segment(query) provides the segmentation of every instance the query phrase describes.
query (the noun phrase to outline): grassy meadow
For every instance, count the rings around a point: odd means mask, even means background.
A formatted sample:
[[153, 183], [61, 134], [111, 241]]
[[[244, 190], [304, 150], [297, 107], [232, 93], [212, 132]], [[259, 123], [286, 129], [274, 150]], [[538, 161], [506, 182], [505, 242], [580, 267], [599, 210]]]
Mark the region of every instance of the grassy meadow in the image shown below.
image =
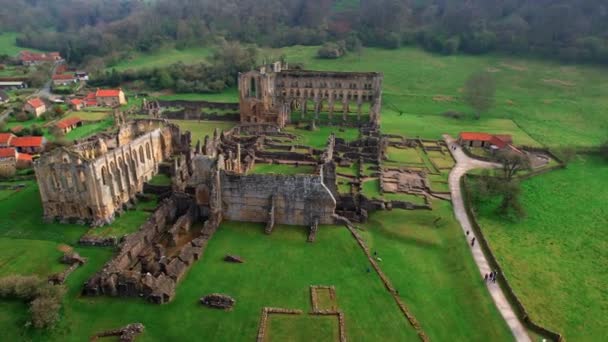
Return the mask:
[[0, 32], [0, 54], [5, 54], [10, 56], [14, 56], [18, 55], [20, 51], [25, 50], [36, 52], [41, 52], [35, 49], [18, 47], [16, 44], [16, 39], [19, 34], [12, 32]]
[[129, 70], [148, 69], [165, 66], [179, 62], [186, 64], [193, 64], [205, 62], [206, 58], [210, 56], [212, 52], [212, 48], [202, 47], [180, 49], [169, 48], [146, 54], [137, 53], [126, 60], [121, 61], [114, 65], [108, 66], [107, 70], [115, 69], [119, 71]]
[[599, 341], [608, 329], [608, 322], [605, 318], [608, 311], [608, 297], [606, 293], [608, 275], [605, 271], [608, 264], [608, 210], [605, 205], [608, 200], [608, 163], [594, 157], [580, 156], [565, 169], [532, 178], [523, 182], [521, 203], [527, 212], [527, 217], [519, 222], [510, 222], [496, 216], [495, 210], [498, 205], [496, 201], [477, 204], [479, 222], [509, 281], [535, 321], [564, 334], [568, 341]]
[[491, 341], [505, 341], [512, 340], [512, 336], [504, 321], [498, 312], [471, 257], [464, 237], [457, 222], [453, 217], [451, 205], [444, 201], [434, 201], [432, 211], [416, 211], [398, 210], [377, 212], [370, 215], [369, 221], [363, 225], [366, 229], [362, 234], [371, 251], [376, 252], [380, 260], [380, 265], [429, 336], [432, 341], [481, 341], [491, 337]]

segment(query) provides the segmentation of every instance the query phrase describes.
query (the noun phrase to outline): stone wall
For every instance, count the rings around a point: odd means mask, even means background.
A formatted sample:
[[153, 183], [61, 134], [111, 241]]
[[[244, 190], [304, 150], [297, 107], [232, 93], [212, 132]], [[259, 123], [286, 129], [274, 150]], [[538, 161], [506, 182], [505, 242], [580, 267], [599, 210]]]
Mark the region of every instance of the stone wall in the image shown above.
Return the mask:
[[[92, 296], [103, 295], [129, 297], [143, 297], [154, 303], [166, 303], [174, 298], [176, 285], [195, 261], [201, 257], [209, 240], [219, 226], [222, 217], [217, 213], [208, 217], [202, 216], [202, 212], [195, 203], [194, 199], [184, 193], [175, 193], [161, 204], [147, 222], [140, 227], [139, 231], [126, 237], [117, 255], [103, 267], [103, 269], [88, 280], [83, 289], [83, 294]], [[203, 228], [198, 227], [195, 223], [204, 221]]]
[[323, 183], [321, 176], [315, 175], [240, 175], [227, 172], [221, 172], [221, 189], [223, 217], [229, 220], [252, 222], [267, 222], [269, 218], [269, 210], [274, 200], [274, 219], [277, 224], [300, 225], [311, 226], [317, 218], [320, 224], [330, 224], [334, 223], [333, 216], [336, 205], [336, 200], [328, 189]]
[[[369, 115], [369, 123], [377, 127], [380, 123], [382, 85], [383, 74], [373, 72], [366, 73], [356, 72], [334, 72], [299, 70], [292, 70], [281, 63], [276, 63], [239, 75], [239, 99], [241, 119], [241, 123], [271, 123], [282, 127], [291, 121], [291, 114], [293, 110], [300, 109], [302, 119], [311, 119], [318, 122], [320, 112], [327, 112], [329, 121], [333, 121], [334, 115], [346, 123], [349, 114], [353, 112], [357, 114], [357, 121], [362, 122], [362, 115]], [[369, 113], [363, 113], [363, 104], [369, 104]], [[335, 112], [336, 104], [341, 104], [341, 113]], [[312, 104], [313, 112], [309, 116], [308, 109]]]
[[181, 133], [178, 127], [163, 120], [136, 120], [120, 126], [119, 131], [113, 135], [101, 134], [70, 147], [57, 149], [45, 154], [34, 163], [34, 167], [44, 210], [44, 219], [49, 220], [58, 219], [64, 221], [71, 220], [101, 225], [111, 222], [116, 212], [122, 210], [143, 188], [144, 183], [158, 173], [159, 163], [175, 154], [189, 154], [190, 135]]

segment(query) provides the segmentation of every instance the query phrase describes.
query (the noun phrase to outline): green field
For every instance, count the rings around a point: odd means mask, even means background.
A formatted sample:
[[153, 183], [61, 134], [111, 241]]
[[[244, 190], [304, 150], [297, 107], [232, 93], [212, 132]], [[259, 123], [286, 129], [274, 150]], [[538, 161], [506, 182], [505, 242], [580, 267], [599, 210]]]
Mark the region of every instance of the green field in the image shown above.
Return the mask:
[[512, 341], [512, 336], [505, 323], [495, 307], [472, 259], [460, 227], [453, 217], [451, 205], [444, 201], [434, 201], [432, 211], [419, 210], [415, 211], [397, 210], [377, 212], [370, 215], [369, 222], [364, 225], [368, 230], [361, 233], [372, 251], [381, 259], [380, 265], [429, 336], [431, 341], [480, 341], [489, 339], [493, 341]]
[[[317, 48], [297, 46], [278, 50], [270, 50], [266, 53], [277, 56], [284, 53], [290, 63], [303, 63], [306, 69], [346, 71], [379, 71], [384, 73], [382, 125], [383, 132], [437, 139], [444, 133], [455, 135], [463, 130], [473, 131], [480, 130], [492, 133], [513, 133], [515, 143], [525, 145], [543, 144], [553, 146], [561, 145], [590, 146], [595, 145], [607, 138], [606, 127], [608, 120], [604, 114], [604, 109], [608, 104], [608, 87], [603, 86], [608, 70], [598, 67], [565, 65], [551, 62], [494, 55], [476, 56], [442, 56], [430, 54], [415, 48], [403, 48], [396, 50], [364, 49], [361, 54], [351, 54], [336, 60], [316, 59]], [[462, 101], [460, 92], [466, 79], [472, 72], [491, 70], [497, 82], [496, 106], [480, 120], [443, 118], [440, 114], [451, 109], [471, 113], [470, 108]]]
[[172, 184], [171, 179], [168, 175], [160, 173], [152, 177], [148, 182], [148, 183], [152, 185], [163, 186], [169, 186]]
[[270, 173], [279, 174], [289, 175], [304, 174], [311, 174], [315, 172], [315, 167], [311, 166], [306, 166], [302, 165], [300, 166], [280, 164], [267, 164], [257, 163], [250, 172], [252, 174], [272, 174]]
[[358, 139], [359, 135], [358, 129], [352, 128], [343, 128], [342, 131], [337, 127], [332, 127], [324, 126], [318, 127], [314, 132], [306, 129], [297, 128], [293, 126], [287, 126], [283, 131], [297, 135], [296, 143], [302, 145], [309, 146], [318, 149], [326, 149], [330, 134], [334, 133], [337, 138], [341, 138], [347, 141], [352, 141]]
[[608, 297], [606, 293], [608, 275], [605, 271], [608, 264], [608, 210], [605, 205], [608, 200], [608, 163], [592, 157], [580, 157], [567, 168], [532, 178], [523, 183], [522, 202], [528, 216], [520, 222], [508, 222], [495, 215], [496, 200], [477, 205], [480, 218], [479, 222], [509, 281], [535, 321], [564, 334], [568, 341], [599, 341], [608, 329], [608, 321], [604, 318], [608, 308]]
[[229, 103], [235, 103], [239, 101], [238, 89], [234, 88], [231, 88], [221, 93], [191, 93], [169, 94], [163, 94], [156, 96], [161, 100], [176, 100], [199, 101], [224, 102]]
[[79, 118], [84, 121], [97, 121], [102, 120], [109, 116], [111, 114], [109, 110], [102, 111], [100, 110], [88, 110], [84, 111], [72, 111], [67, 114], [64, 118], [78, 117]]
[[215, 128], [219, 128], [220, 131], [227, 131], [233, 127], [238, 123], [234, 122], [214, 121], [205, 121], [183, 120], [170, 120], [171, 122], [176, 124], [184, 131], [190, 131], [192, 135], [192, 145], [195, 145], [199, 139], [203, 144], [204, 139], [207, 135], [212, 139], [214, 132]]
[[41, 51], [35, 49], [18, 47], [15, 40], [19, 34], [12, 32], [2, 32], [0, 35], [0, 54], [6, 54], [10, 56], [14, 56], [18, 55], [20, 51], [25, 50], [36, 52]]
[[166, 66], [176, 63], [181, 62], [185, 64], [194, 64], [204, 62], [208, 56], [210, 56], [213, 50], [211, 48], [201, 47], [196, 48], [178, 49], [169, 48], [149, 54], [136, 54], [131, 58], [120, 62], [115, 65], [109, 66], [108, 69], [115, 69], [118, 71], [130, 70], [147, 69]]

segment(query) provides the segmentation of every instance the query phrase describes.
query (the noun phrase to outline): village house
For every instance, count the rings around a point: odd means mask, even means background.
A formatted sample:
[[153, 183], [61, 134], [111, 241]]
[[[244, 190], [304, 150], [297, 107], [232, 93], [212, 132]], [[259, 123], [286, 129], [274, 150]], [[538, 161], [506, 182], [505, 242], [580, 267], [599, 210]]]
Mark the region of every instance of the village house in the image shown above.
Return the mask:
[[114, 107], [122, 105], [127, 103], [125, 95], [121, 88], [117, 89], [97, 89], [95, 96], [97, 105], [100, 106]]
[[28, 113], [31, 113], [38, 117], [47, 111], [46, 106], [44, 102], [39, 98], [33, 98], [29, 100], [28, 100], [24, 106], [23, 110]]
[[85, 105], [85, 103], [83, 100], [79, 99], [71, 99], [69, 102], [70, 108], [76, 111], [78, 111], [82, 109]]
[[72, 130], [77, 127], [79, 127], [83, 124], [81, 119], [77, 117], [70, 117], [72, 118], [67, 118], [58, 122], [57, 122], [55, 126], [59, 129], [65, 134], [66, 134]]
[[19, 153], [37, 154], [43, 152], [46, 143], [46, 139], [41, 136], [26, 136], [24, 137], [15, 137], [11, 139], [10, 146], [15, 148]]
[[35, 53], [28, 51], [21, 51], [19, 58], [22, 64], [26, 66], [36, 65], [44, 63], [54, 63], [62, 60], [62, 58], [58, 52], [42, 53]]
[[16, 136], [11, 133], [0, 133], [0, 148], [10, 147], [11, 141]]
[[31, 155], [23, 153], [19, 153], [15, 148], [0, 148], [0, 175], [13, 174], [16, 169], [23, 169], [32, 167], [33, 159]]
[[484, 148], [503, 149], [508, 146], [512, 144], [512, 137], [509, 135], [494, 135], [486, 133], [476, 132], [462, 132], [459, 136], [459, 145], [466, 147], [479, 147]]
[[75, 78], [79, 80], [80, 81], [88, 81], [89, 79], [88, 73], [84, 71], [76, 71], [74, 74]]
[[52, 76], [52, 79], [53, 85], [58, 86], [64, 86], [73, 84], [78, 82], [78, 79], [72, 74], [56, 74]]

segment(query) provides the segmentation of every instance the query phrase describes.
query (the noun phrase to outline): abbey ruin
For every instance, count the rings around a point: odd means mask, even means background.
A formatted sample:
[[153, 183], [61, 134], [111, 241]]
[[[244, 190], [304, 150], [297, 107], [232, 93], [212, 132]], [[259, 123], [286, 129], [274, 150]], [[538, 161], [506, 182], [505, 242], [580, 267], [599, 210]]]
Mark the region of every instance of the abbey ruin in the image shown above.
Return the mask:
[[[359, 72], [311, 71], [307, 70], [289, 69], [287, 64], [276, 62], [239, 75], [239, 96], [241, 123], [271, 123], [283, 127], [294, 120], [291, 115], [296, 111], [300, 112], [299, 120], [313, 119], [317, 122], [322, 121], [333, 122], [335, 114], [340, 117], [342, 122], [348, 122], [351, 116], [355, 115], [356, 123], [369, 123], [377, 128], [380, 123], [381, 101], [383, 74], [374, 72], [363, 73]], [[327, 119], [321, 118], [320, 113], [327, 114]]]
[[53, 220], [87, 222], [93, 225], [102, 225], [112, 222], [115, 214], [134, 200], [136, 195], [142, 191], [144, 183], [158, 173], [159, 164], [177, 154], [187, 155], [190, 148], [189, 133], [182, 134], [177, 126], [162, 120], [135, 120], [121, 125], [115, 134], [99, 134], [73, 146], [58, 148], [48, 153], [43, 154], [41, 158], [35, 162], [34, 167], [46, 220]]

